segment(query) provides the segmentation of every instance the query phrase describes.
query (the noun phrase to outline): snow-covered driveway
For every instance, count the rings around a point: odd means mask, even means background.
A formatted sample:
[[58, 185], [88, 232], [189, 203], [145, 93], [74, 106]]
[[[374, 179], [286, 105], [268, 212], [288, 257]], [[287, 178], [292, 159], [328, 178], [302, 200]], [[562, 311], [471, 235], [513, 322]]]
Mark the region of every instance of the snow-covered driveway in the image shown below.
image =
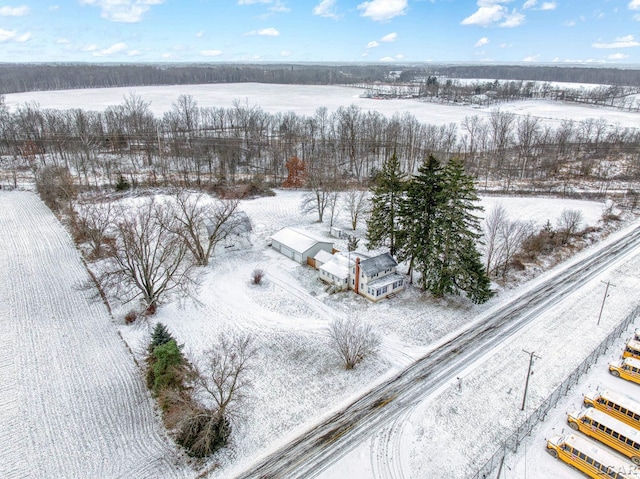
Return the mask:
[[0, 350], [0, 478], [103, 478], [184, 477], [188, 472], [175, 464], [176, 453], [154, 414], [153, 406], [126, 346], [119, 336], [104, 305], [93, 297], [93, 291], [79, 289], [89, 277], [69, 236], [52, 214], [36, 196], [30, 193], [0, 191], [0, 332], [2, 339]]

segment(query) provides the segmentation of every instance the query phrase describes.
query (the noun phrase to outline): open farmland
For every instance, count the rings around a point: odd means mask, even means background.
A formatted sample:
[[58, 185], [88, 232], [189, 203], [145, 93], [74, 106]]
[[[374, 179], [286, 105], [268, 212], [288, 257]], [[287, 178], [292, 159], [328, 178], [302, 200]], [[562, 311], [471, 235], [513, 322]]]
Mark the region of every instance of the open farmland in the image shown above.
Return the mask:
[[132, 356], [119, 336], [104, 304], [94, 296], [94, 291], [82, 289], [90, 280], [79, 254], [67, 233], [47, 207], [32, 193], [0, 191], [0, 327], [4, 337], [0, 355], [0, 476], [4, 478], [43, 478], [188, 477], [176, 463], [179, 455], [155, 415], [153, 405]]

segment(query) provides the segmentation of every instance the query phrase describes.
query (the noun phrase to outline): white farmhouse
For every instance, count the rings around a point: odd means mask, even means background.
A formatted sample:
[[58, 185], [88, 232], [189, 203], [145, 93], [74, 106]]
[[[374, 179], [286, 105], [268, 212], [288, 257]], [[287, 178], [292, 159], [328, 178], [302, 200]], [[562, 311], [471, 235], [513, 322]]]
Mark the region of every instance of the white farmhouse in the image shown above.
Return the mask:
[[316, 255], [319, 251], [323, 250], [332, 253], [333, 251], [333, 243], [329, 241], [314, 237], [308, 233], [291, 227], [286, 227], [274, 234], [271, 238], [271, 246], [282, 254], [301, 264], [305, 264]]
[[316, 256], [316, 267], [319, 272], [319, 278], [323, 281], [334, 286], [336, 290], [345, 290], [349, 288], [349, 265], [354, 266], [356, 258], [364, 259], [369, 258], [359, 253], [352, 253], [348, 255], [338, 252], [328, 258], [325, 252], [321, 251]]
[[389, 253], [385, 253], [375, 257], [363, 260], [357, 257], [355, 263], [351, 268], [352, 277], [350, 287], [357, 293], [373, 301], [378, 301], [404, 288], [404, 276], [400, 274], [396, 273], [397, 263]]

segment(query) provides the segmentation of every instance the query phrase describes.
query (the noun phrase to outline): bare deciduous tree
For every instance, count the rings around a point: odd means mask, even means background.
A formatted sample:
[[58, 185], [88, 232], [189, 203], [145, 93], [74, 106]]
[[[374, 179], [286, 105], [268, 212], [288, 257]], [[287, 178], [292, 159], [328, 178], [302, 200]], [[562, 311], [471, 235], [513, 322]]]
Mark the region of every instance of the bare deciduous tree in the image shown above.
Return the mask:
[[172, 210], [173, 218], [168, 218], [170, 224], [166, 226], [183, 239], [186, 246], [193, 257], [198, 266], [207, 266], [211, 253], [217, 244], [227, 238], [237, 224], [233, 218], [238, 206], [238, 199], [208, 201], [203, 193], [191, 193], [184, 190], [178, 190], [174, 196], [175, 202]]
[[566, 244], [569, 239], [572, 235], [576, 234], [583, 220], [582, 212], [578, 210], [564, 209], [558, 218], [556, 224], [558, 233], [560, 234], [562, 244]]
[[486, 217], [483, 225], [484, 239], [483, 245], [485, 256], [485, 268], [488, 274], [492, 274], [495, 268], [496, 258], [496, 250], [499, 248], [498, 241], [499, 232], [503, 223], [507, 221], [507, 215], [506, 210], [502, 204], [498, 204], [492, 208]]
[[209, 399], [213, 401], [216, 409], [221, 417], [233, 416], [237, 414], [238, 406], [245, 400], [247, 393], [251, 386], [251, 382], [247, 377], [247, 373], [251, 366], [251, 362], [257, 351], [253, 344], [253, 339], [251, 335], [234, 334], [230, 335], [222, 334], [218, 337], [217, 345], [205, 352], [203, 365], [197, 367], [197, 384]]
[[347, 212], [348, 212], [351, 223], [352, 229], [356, 231], [358, 221], [367, 210], [367, 190], [349, 189], [344, 196], [344, 205]]
[[147, 314], [153, 314], [158, 304], [166, 297], [174, 293], [189, 295], [197, 284], [195, 268], [188, 254], [188, 249], [182, 237], [174, 233], [177, 227], [171, 214], [167, 209], [159, 207], [154, 200], [148, 200], [136, 210], [128, 209], [118, 213], [119, 220], [113, 229], [115, 243], [106, 267], [98, 279], [107, 289], [111, 289], [126, 302], [139, 298], [144, 302]]
[[111, 202], [107, 201], [106, 203], [95, 203], [91, 202], [86, 204], [80, 205], [76, 208], [76, 213], [74, 221], [74, 228], [79, 236], [81, 241], [86, 241], [89, 245], [90, 249], [89, 258], [94, 259], [102, 257], [106, 239], [113, 220], [113, 207]]
[[365, 324], [354, 318], [344, 319], [338, 318], [330, 323], [329, 328], [329, 335], [333, 346], [336, 352], [342, 361], [346, 369], [352, 369], [366, 357], [375, 353], [379, 350], [381, 339], [379, 335], [375, 332], [370, 324]]

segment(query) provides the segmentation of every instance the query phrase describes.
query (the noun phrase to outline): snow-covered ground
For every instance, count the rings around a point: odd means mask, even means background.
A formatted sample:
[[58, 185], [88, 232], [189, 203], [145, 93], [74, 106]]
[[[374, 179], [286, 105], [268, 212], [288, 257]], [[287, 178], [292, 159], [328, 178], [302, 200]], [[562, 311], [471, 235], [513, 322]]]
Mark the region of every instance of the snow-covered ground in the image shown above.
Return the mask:
[[177, 465], [180, 455], [162, 428], [142, 379], [104, 304], [83, 286], [90, 283], [89, 275], [70, 237], [48, 208], [33, 193], [0, 191], [0, 330], [3, 336], [0, 351], [0, 478], [152, 478], [190, 477], [184, 467]]
[[[640, 251], [611, 264], [611, 269], [585, 284], [578, 294], [572, 295], [557, 307], [547, 311], [506, 343], [487, 353], [460, 373], [446, 388], [416, 404], [398, 421], [372, 434], [370, 439], [352, 451], [320, 476], [324, 479], [339, 477], [362, 478], [412, 478], [437, 477], [466, 478], [473, 476], [511, 434], [601, 342], [638, 304], [637, 290], [640, 283]], [[579, 478], [584, 476], [546, 453], [546, 437], [571, 431], [566, 423], [566, 413], [581, 409], [582, 395], [590, 391], [609, 389], [618, 391], [632, 397], [638, 397], [640, 386], [611, 376], [608, 372], [607, 362], [620, 358], [624, 343], [632, 334], [634, 325], [593, 367], [546, 418], [515, 454], [507, 456], [500, 478]], [[540, 356], [534, 362], [525, 411], [521, 411], [529, 358], [528, 351]], [[610, 281], [616, 285], [610, 288], [601, 322], [597, 323], [605, 288], [603, 282]], [[496, 470], [491, 477], [498, 477]], [[615, 235], [608, 241], [615, 241]]]
[[[136, 354], [145, 349], [152, 322], [122, 325], [125, 308], [116, 308], [116, 326], [102, 305], [76, 286], [89, 280], [70, 239], [43, 205], [29, 193], [0, 193], [0, 321], [7, 346], [0, 351], [0, 477], [171, 477], [196, 474], [180, 460], [173, 444], [167, 439], [131, 357], [117, 331]], [[243, 201], [241, 207], [253, 221], [252, 248], [217, 251], [205, 274], [197, 303], [189, 301], [162, 306], [153, 321], [163, 321], [194, 358], [213, 345], [218, 332], [236, 329], [254, 333], [260, 352], [251, 374], [254, 392], [234, 430], [232, 444], [203, 467], [220, 464], [211, 477], [229, 477], [253, 461], [419, 357], [432, 342], [455, 331], [528, 286], [503, 291], [487, 304], [476, 307], [463, 298], [432, 299], [412, 289], [376, 305], [350, 293], [328, 296], [311, 268], [301, 267], [267, 247], [267, 238], [283, 226], [298, 226], [327, 237], [329, 226], [299, 212], [300, 192], [278, 191], [275, 197]], [[324, 477], [467, 477], [473, 474], [526, 415], [519, 410], [528, 357], [522, 348], [542, 356], [535, 363], [526, 413], [531, 411], [636, 303], [640, 260], [634, 256], [599, 279], [613, 283], [600, 327], [595, 326], [604, 286], [597, 278], [552, 311], [548, 311], [514, 340], [487, 354], [473, 369], [459, 372], [462, 380], [421, 403], [393, 425], [379, 432], [325, 473]], [[492, 108], [455, 107], [411, 100], [371, 100], [360, 98], [361, 90], [344, 87], [238, 84], [123, 88], [13, 94], [5, 96], [10, 107], [34, 101], [46, 108], [83, 108], [99, 110], [121, 102], [132, 91], [150, 103], [155, 115], [169, 110], [180, 94], [192, 94], [200, 106], [232, 107], [234, 100], [273, 113], [288, 110], [311, 116], [320, 105], [332, 110], [353, 104], [389, 115], [409, 111], [425, 124], [459, 123], [468, 115], [488, 116]], [[544, 438], [565, 426], [565, 412], [576, 408], [584, 391], [576, 389], [570, 403], [558, 406], [555, 420], [550, 416], [518, 455], [508, 458], [502, 478], [581, 477], [544, 453]], [[349, 315], [371, 323], [385, 338], [381, 354], [347, 373], [333, 354], [324, 331], [331, 318]], [[511, 218], [553, 223], [564, 209], [579, 209], [587, 225], [597, 225], [604, 208], [603, 203], [545, 198], [486, 198], [482, 200], [486, 212], [501, 202]], [[541, 117], [554, 124], [564, 119], [606, 118], [608, 123], [637, 128], [639, 113], [538, 101], [500, 104], [501, 110]], [[610, 380], [621, 388], [638, 387], [607, 376], [605, 357], [584, 381], [585, 389]], [[267, 272], [263, 285], [250, 285], [251, 272], [258, 266]], [[349, 231], [346, 218], [340, 218], [337, 225]], [[336, 240], [337, 249], [346, 249], [345, 240]], [[356, 235], [364, 238], [364, 225], [359, 225]]]
[[408, 99], [373, 100], [359, 97], [366, 90], [352, 87], [262, 84], [254, 83], [131, 87], [17, 93], [5, 95], [6, 103], [11, 109], [28, 102], [35, 102], [43, 108], [65, 109], [78, 108], [101, 111], [111, 105], [123, 104], [125, 97], [133, 93], [150, 103], [151, 112], [159, 116], [170, 110], [181, 94], [192, 95], [200, 107], [233, 107], [235, 101], [247, 107], [259, 106], [265, 111], [271, 113], [292, 111], [300, 115], [313, 116], [319, 107], [326, 107], [330, 114], [341, 106], [355, 105], [366, 111], [373, 110], [390, 117], [397, 113], [409, 112], [423, 123], [439, 125], [454, 123], [460, 125], [464, 118], [476, 115], [484, 119], [496, 108], [524, 116], [529, 115], [543, 119], [545, 123], [556, 125], [563, 120], [573, 120], [577, 122], [591, 118], [605, 118], [609, 124], [637, 129], [640, 113], [607, 108], [539, 100], [519, 101], [484, 107], [441, 104]]
[[[407, 290], [393, 299], [374, 304], [349, 292], [327, 296], [313, 269], [301, 266], [266, 246], [269, 236], [285, 226], [299, 226], [319, 236], [328, 236], [328, 224], [317, 224], [314, 216], [299, 214], [301, 192], [278, 190], [276, 196], [243, 201], [240, 206], [253, 222], [252, 248], [243, 250], [216, 252], [198, 297], [199, 303], [170, 304], [160, 309], [154, 320], [163, 321], [194, 358], [213, 345], [218, 332], [236, 329], [254, 334], [260, 347], [259, 358], [252, 373], [254, 394], [229, 448], [217, 456], [223, 467], [215, 472], [215, 477], [230, 477], [267, 451], [289, 439], [378, 382], [395, 373], [421, 355], [433, 341], [465, 325], [477, 315], [518, 291], [509, 291], [484, 306], [475, 306], [463, 298], [451, 298], [435, 301], [415, 291]], [[372, 324], [385, 338], [382, 353], [376, 358], [371, 358], [351, 372], [344, 371], [331, 350], [325, 331], [332, 318], [353, 315]], [[564, 208], [579, 209], [585, 218], [585, 225], [596, 225], [602, 213], [603, 203], [573, 200], [513, 198], [504, 199], [492, 197], [481, 200], [486, 209], [501, 202], [513, 218], [528, 218], [541, 225], [548, 220], [553, 224]], [[134, 326], [123, 326], [119, 329], [133, 350], [142, 350], [146, 344], [151, 323]], [[266, 272], [264, 284], [257, 286], [250, 283], [251, 273], [257, 266]], [[348, 230], [346, 217], [340, 217], [336, 225]], [[345, 240], [336, 240], [336, 248], [346, 250]], [[355, 235], [364, 237], [364, 227], [360, 225]], [[363, 239], [360, 249], [366, 253]]]
[[[0, 420], [15, 427], [3, 428], [0, 437], [2, 475], [10, 477], [113, 477], [117, 476], [170, 477], [195, 474], [167, 440], [131, 356], [117, 334], [117, 329], [135, 355], [145, 349], [154, 321], [163, 321], [193, 358], [213, 345], [219, 331], [239, 330], [252, 333], [260, 350], [252, 371], [253, 392], [233, 433], [231, 445], [202, 467], [220, 466], [211, 477], [230, 477], [271, 449], [278, 446], [420, 356], [432, 342], [461, 327], [520, 290], [505, 291], [485, 305], [475, 306], [460, 297], [437, 301], [410, 289], [392, 299], [375, 304], [349, 293], [327, 295], [314, 270], [297, 264], [266, 246], [269, 236], [284, 226], [300, 226], [320, 236], [328, 236], [328, 224], [317, 224], [314, 216], [299, 214], [301, 191], [277, 191], [277, 196], [241, 201], [253, 224], [252, 246], [245, 249], [219, 249], [206, 269], [198, 300], [164, 305], [153, 320], [126, 326], [121, 321], [126, 308], [115, 308], [115, 326], [103, 305], [77, 286], [89, 281], [72, 243], [57, 221], [31, 193], [1, 193], [0, 276], [5, 287], [0, 292], [0, 317], [8, 346], [0, 352], [2, 375]], [[459, 461], [463, 478], [487, 457], [501, 438], [523, 417], [517, 404], [528, 357], [520, 349], [532, 348], [544, 359], [537, 362], [527, 410], [531, 410], [580, 358], [633, 304], [638, 258], [618, 268], [603, 322], [598, 328], [583, 320], [600, 302], [602, 284], [595, 280], [585, 287], [583, 295], [535, 323], [515, 343], [506, 345], [473, 370], [462, 371], [463, 392], [456, 391], [457, 384], [420, 406], [388, 432], [381, 431], [334, 467], [369, 471], [376, 477], [403, 477], [385, 472], [399, 456], [404, 458], [400, 471], [406, 477], [435, 477], [429, 472], [446, 466], [437, 461]], [[381, 353], [349, 372], [342, 369], [329, 344], [325, 328], [332, 318], [353, 314], [382, 332], [385, 339]], [[564, 208], [580, 209], [587, 225], [597, 225], [604, 206], [601, 202], [569, 200], [489, 197], [482, 200], [485, 209], [502, 202], [511, 217], [554, 223]], [[490, 434], [469, 434], [468, 425], [495, 420], [496, 413], [501, 418]], [[578, 328], [591, 335], [580, 346], [566, 344], [566, 337]], [[251, 285], [251, 273], [257, 266], [267, 271], [263, 285]], [[336, 225], [348, 230], [346, 217], [339, 217]], [[334, 470], [324, 477], [344, 477], [341, 469]], [[345, 240], [336, 240], [337, 249], [346, 249]], [[359, 225], [355, 235], [364, 237], [364, 225]], [[470, 390], [482, 400], [464, 398]], [[497, 412], [493, 415], [481, 408], [488, 405]], [[53, 431], [62, 431], [55, 442]], [[479, 418], [470, 423], [468, 415]]]

